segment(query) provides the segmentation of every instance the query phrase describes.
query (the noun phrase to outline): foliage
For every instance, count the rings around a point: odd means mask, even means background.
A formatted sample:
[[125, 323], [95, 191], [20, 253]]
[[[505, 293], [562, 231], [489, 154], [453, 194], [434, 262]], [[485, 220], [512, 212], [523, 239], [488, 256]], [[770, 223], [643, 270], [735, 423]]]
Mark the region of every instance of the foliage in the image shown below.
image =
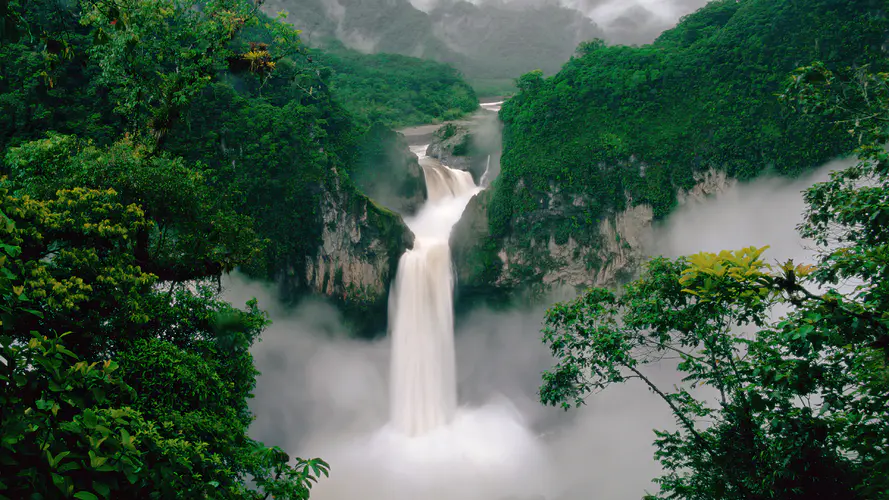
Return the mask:
[[9, 2], [8, 7], [13, 16], [21, 20], [16, 35], [0, 41], [0, 58], [4, 63], [0, 68], [0, 151], [12, 145], [41, 137], [46, 130], [87, 135], [99, 143], [109, 142], [123, 129], [123, 122], [117, 115], [102, 111], [112, 107], [108, 100], [108, 91], [96, 84], [100, 69], [90, 64], [86, 51], [91, 42], [88, 29], [79, 24], [79, 4], [60, 0], [47, 0], [38, 2], [28, 2], [26, 9], [21, 2]]
[[[763, 260], [764, 247], [717, 254], [703, 253], [675, 260], [656, 259], [649, 263], [642, 277], [626, 287], [623, 295], [595, 288], [573, 303], [556, 305], [548, 312], [544, 335], [559, 363], [545, 375], [540, 400], [565, 407], [583, 403], [585, 395], [637, 378], [667, 404], [678, 422], [676, 431], [656, 431], [657, 456], [666, 472], [659, 480], [662, 498], [714, 499], [797, 498], [886, 498], [889, 488], [885, 470], [889, 463], [889, 411], [884, 399], [889, 387], [889, 299], [886, 286], [889, 252], [886, 245], [889, 210], [889, 158], [883, 146], [889, 138], [883, 125], [889, 111], [885, 74], [861, 74], [843, 83], [819, 64], [799, 70], [786, 86], [785, 96], [806, 110], [846, 117], [851, 134], [860, 140], [858, 165], [831, 174], [830, 180], [815, 185], [804, 193], [808, 207], [799, 233], [817, 243], [819, 251], [815, 265], [787, 262], [772, 266]], [[684, 379], [670, 391], [647, 373], [645, 365], [673, 362]]]
[[[702, 173], [712, 168], [746, 180], [767, 170], [790, 176], [851, 150], [855, 145], [846, 133], [821, 116], [790, 113], [776, 97], [787, 74], [803, 61], [822, 60], [827, 68], [838, 69], [872, 63], [878, 72], [885, 63], [882, 48], [888, 19], [884, 2], [860, 0], [851, 5], [833, 0], [717, 0], [689, 16], [651, 45], [640, 47], [607, 46], [603, 41], [581, 43], [576, 55], [553, 78], [532, 72], [516, 80], [520, 93], [505, 103], [500, 114], [505, 124], [502, 170], [489, 211], [492, 236], [529, 234], [539, 241], [548, 239], [548, 227], [534, 228], [532, 212], [546, 210], [552, 183], [559, 187], [558, 208], [574, 234], [594, 232], [601, 217], [639, 203], [652, 205], [656, 217], [666, 216], [675, 207], [677, 189], [690, 189]], [[584, 207], [570, 206], [574, 196], [584, 199]]]
[[[255, 3], [235, 0], [214, 2], [113, 0], [73, 2], [3, 3], [17, 15], [14, 32], [4, 27], [0, 56], [6, 62], [0, 70], [0, 146], [3, 150], [0, 184], [0, 397], [4, 410], [0, 419], [0, 498], [164, 498], [172, 496], [226, 498], [307, 498], [311, 484], [329, 470], [323, 461], [295, 459], [250, 439], [246, 432], [252, 416], [247, 405], [257, 375], [249, 349], [268, 322], [254, 300], [242, 310], [218, 299], [218, 289], [209, 285], [223, 273], [248, 263], [264, 246], [249, 212], [227, 193], [237, 179], [211, 165], [180, 157], [162, 138], [185, 123], [192, 105], [222, 76], [247, 82], [247, 92], [269, 92], [273, 98], [289, 99], [280, 89], [303, 83], [293, 58], [300, 56], [297, 34], [276, 21], [254, 18]], [[257, 64], [235, 75], [219, 71], [250, 55], [248, 39], [259, 31], [264, 38], [251, 48], [266, 51]], [[329, 157], [348, 162], [351, 136], [347, 131], [331, 144]], [[326, 92], [296, 111], [313, 116], [335, 107]], [[347, 114], [334, 115], [333, 126], [351, 123]], [[313, 168], [323, 171], [331, 165], [311, 156]]]
[[401, 127], [456, 119], [478, 108], [478, 99], [471, 87], [462, 80], [460, 73], [448, 65], [431, 61], [393, 54], [366, 55], [343, 48], [332, 50], [312, 50], [313, 57], [334, 71], [331, 80], [332, 92], [337, 96], [344, 107], [363, 124], [380, 123], [390, 127]]
[[126, 138], [104, 150], [72, 136], [51, 135], [46, 139], [31, 142], [9, 150], [6, 163], [12, 181], [23, 187], [21, 192], [45, 199], [61, 188], [86, 187], [93, 189], [115, 189], [124, 205], [137, 205], [154, 224], [140, 229], [133, 234], [135, 262], [143, 271], [157, 275], [163, 281], [182, 282], [230, 271], [238, 264], [247, 261], [262, 248], [249, 218], [234, 212], [217, 197], [205, 180], [214, 173], [199, 165], [190, 168], [181, 159], [165, 154], [151, 156], [146, 148]]
[[147, 127], [160, 142], [184, 108], [210, 81], [221, 68], [229, 54], [228, 44], [251, 17], [252, 5], [242, 0], [99, 0], [84, 2], [85, 6], [80, 22], [91, 27], [95, 41], [88, 50], [91, 57], [101, 69], [99, 83], [109, 88], [115, 111], [124, 115], [135, 131]]
[[[303, 499], [311, 472], [304, 471], [314, 463], [297, 460], [295, 469], [287, 465], [290, 459], [279, 451], [268, 450], [244, 435], [251, 418], [246, 403], [256, 373], [248, 349], [266, 323], [254, 301], [246, 313], [216, 300], [208, 288], [199, 295], [180, 288], [174, 296], [155, 287], [158, 278], [135, 266], [136, 232], [151, 224], [136, 204], [124, 205], [115, 190], [63, 189], [47, 200], [9, 194], [8, 183], [0, 191], [3, 222], [0, 279], [4, 371], [0, 379], [4, 408], [2, 425], [4, 473], [0, 494], [17, 499], [24, 490], [66, 497], [83, 490], [81, 498], [145, 497], [166, 496], [175, 492], [231, 498], [260, 498], [259, 492], [245, 489], [246, 476]], [[83, 359], [119, 359], [98, 364], [79, 361]], [[190, 400], [184, 390], [198, 398]]]

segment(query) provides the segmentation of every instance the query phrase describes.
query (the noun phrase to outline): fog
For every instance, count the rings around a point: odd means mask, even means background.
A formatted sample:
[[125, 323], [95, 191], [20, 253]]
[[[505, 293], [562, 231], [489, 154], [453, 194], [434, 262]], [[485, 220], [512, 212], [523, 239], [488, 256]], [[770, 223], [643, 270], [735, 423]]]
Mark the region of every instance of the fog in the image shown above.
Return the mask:
[[[639, 500], [646, 491], [656, 491], [650, 480], [661, 470], [653, 457], [653, 429], [673, 428], [666, 406], [640, 384], [630, 383], [590, 396], [584, 408], [567, 412], [542, 406], [535, 397], [541, 373], [553, 363], [539, 337], [546, 304], [572, 297], [570, 292], [555, 293], [538, 305], [502, 313], [478, 308], [456, 318], [456, 351], [459, 402], [471, 420], [466, 428], [490, 432], [459, 434], [462, 441], [435, 442], [436, 457], [396, 456], [380, 451], [394, 449], [384, 441], [396, 438], [379, 431], [388, 419], [388, 340], [366, 341], [349, 340], [336, 310], [321, 301], [308, 301], [290, 312], [275, 303], [273, 289], [233, 276], [226, 281], [226, 298], [239, 305], [256, 296], [274, 321], [253, 350], [260, 377], [251, 406], [257, 417], [250, 431], [253, 437], [303, 457], [321, 457], [332, 463], [331, 479], [324, 479], [312, 494], [317, 499], [406, 500], [416, 498], [432, 499], [491, 500], [517, 496], [516, 487], [549, 499]], [[651, 233], [648, 254], [672, 256], [766, 244], [773, 246], [766, 258], [802, 260], [810, 253], [795, 231], [804, 208], [800, 192], [845, 163], [835, 162], [797, 180], [767, 178], [735, 186], [714, 197], [688, 202]], [[534, 442], [486, 448], [477, 443], [499, 443], [496, 431], [505, 423], [531, 431]], [[670, 368], [651, 366], [648, 373], [659, 385], [679, 383], [678, 376]], [[469, 471], [465, 466], [481, 454], [494, 465], [499, 459], [505, 466]]]
[[[642, 44], [652, 42], [660, 33], [676, 25], [680, 18], [695, 11], [707, 4], [709, 0], [470, 0], [476, 4], [490, 4], [510, 6], [517, 8], [530, 8], [545, 4], [556, 4], [579, 11], [589, 18], [605, 31], [606, 38], [612, 43], [627, 44]], [[412, 4], [417, 8], [428, 12], [440, 4], [452, 0], [411, 0]]]
[[836, 160], [796, 179], [773, 176], [764, 176], [748, 183], [737, 184], [719, 195], [705, 200], [690, 201], [678, 209], [663, 223], [656, 227], [652, 239], [648, 244], [650, 254], [674, 257], [696, 253], [701, 251], [716, 252], [726, 249], [737, 249], [745, 247], [771, 245], [765, 256], [771, 259], [785, 260], [791, 258], [799, 261], [812, 258], [812, 243], [802, 239], [795, 228], [802, 220], [802, 215], [806, 207], [801, 193], [813, 184], [827, 180], [831, 171], [844, 168], [851, 164], [849, 160]]

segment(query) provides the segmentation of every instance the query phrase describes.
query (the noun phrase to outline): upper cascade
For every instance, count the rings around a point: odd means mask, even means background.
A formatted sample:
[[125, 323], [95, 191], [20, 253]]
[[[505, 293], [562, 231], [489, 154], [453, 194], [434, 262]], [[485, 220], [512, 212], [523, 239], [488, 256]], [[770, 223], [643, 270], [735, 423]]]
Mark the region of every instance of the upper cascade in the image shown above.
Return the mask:
[[448, 240], [451, 229], [459, 219], [469, 200], [479, 189], [468, 172], [452, 169], [421, 153], [420, 162], [426, 179], [428, 200], [415, 217], [405, 220], [417, 236], [414, 247], [401, 257], [390, 303], [390, 321], [392, 342], [391, 376], [391, 420], [396, 429], [409, 436], [419, 436], [450, 423], [454, 417], [457, 405], [453, 322], [454, 318], [453, 303], [454, 276]]

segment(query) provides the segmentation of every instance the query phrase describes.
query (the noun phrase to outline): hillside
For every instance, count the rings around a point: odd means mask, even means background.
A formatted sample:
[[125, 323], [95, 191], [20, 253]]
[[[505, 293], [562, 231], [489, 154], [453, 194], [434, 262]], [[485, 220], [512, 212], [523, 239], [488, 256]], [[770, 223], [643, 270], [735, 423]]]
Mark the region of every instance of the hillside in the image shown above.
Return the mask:
[[793, 69], [820, 59], [833, 69], [872, 63], [878, 69], [886, 65], [882, 47], [889, 24], [885, 2], [870, 0], [845, 1], [827, 0], [788, 1], [720, 0], [687, 17], [651, 45], [638, 48], [609, 46], [599, 41], [586, 42], [558, 74], [546, 79], [539, 73], [527, 73], [518, 82], [521, 92], [505, 104], [500, 114], [505, 126], [502, 171], [492, 192], [474, 202], [460, 235], [474, 229], [455, 245], [462, 283], [469, 288], [562, 282], [579, 285], [611, 282], [629, 269], [637, 256], [639, 231], [674, 210], [680, 191], [717, 189], [726, 178], [749, 179], [767, 171], [791, 176], [851, 150], [851, 137], [825, 120], [806, 117], [780, 103], [777, 94]]
[[478, 108], [478, 99], [474, 91], [463, 79], [460, 73], [448, 65], [428, 60], [394, 54], [365, 54], [339, 46], [334, 45], [323, 50], [311, 49], [310, 54], [314, 61], [331, 69], [331, 91], [339, 102], [362, 126], [377, 123], [396, 128], [455, 119]]
[[551, 4], [535, 6], [512, 6], [508, 3], [488, 3], [474, 4], [466, 1], [440, 2], [428, 13], [418, 10], [407, 0], [268, 0], [262, 7], [271, 16], [285, 10], [288, 21], [300, 29], [310, 45], [325, 48], [341, 43], [355, 50], [367, 53], [394, 53], [440, 61], [456, 66], [478, 89], [486, 88], [495, 91], [512, 87], [511, 80], [525, 72], [539, 68], [549, 74], [556, 72], [573, 53], [578, 43], [602, 35], [602, 31], [578, 11]]
[[[89, 30], [79, 26], [78, 8], [61, 8], [56, 16], [37, 17], [29, 27], [64, 41], [62, 54], [42, 53], [43, 42], [20, 38], [0, 46], [0, 56], [5, 62], [0, 79], [0, 151], [45, 139], [48, 132], [72, 137], [40, 145], [64, 156], [62, 149], [109, 148], [126, 135], [145, 138], [159, 153], [179, 158], [198, 169], [212, 191], [214, 202], [256, 232], [250, 259], [237, 264], [252, 276], [277, 282], [285, 299], [295, 301], [310, 293], [329, 297], [354, 314], [355, 327], [365, 333], [377, 332], [385, 324], [386, 298], [397, 260], [413, 238], [398, 215], [366, 196], [379, 185], [379, 171], [394, 171], [403, 178], [403, 204], [392, 207], [409, 212], [423, 200], [424, 190], [418, 167], [409, 172], [416, 159], [387, 127], [454, 118], [477, 107], [476, 96], [456, 71], [446, 65], [403, 56], [369, 56], [346, 50], [330, 54], [305, 48], [290, 27], [265, 17], [243, 28], [230, 44], [223, 61], [195, 66], [216, 75], [205, 80], [169, 80], [169, 85], [179, 85], [184, 101], [170, 101], [157, 80], [166, 70], [174, 74], [176, 41], [157, 39], [149, 48], [170, 62], [155, 73], [146, 59], [134, 59], [108, 73], [92, 60], [100, 54]], [[208, 269], [228, 266], [207, 261]]]

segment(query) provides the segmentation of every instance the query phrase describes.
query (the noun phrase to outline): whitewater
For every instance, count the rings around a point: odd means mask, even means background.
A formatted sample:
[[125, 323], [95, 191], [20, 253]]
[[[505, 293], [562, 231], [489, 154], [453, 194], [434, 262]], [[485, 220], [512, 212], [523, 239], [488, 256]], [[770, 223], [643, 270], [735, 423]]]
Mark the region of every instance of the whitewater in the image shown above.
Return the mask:
[[395, 283], [390, 293], [389, 330], [390, 341], [389, 404], [389, 422], [375, 432], [341, 437], [336, 443], [325, 442], [324, 458], [337, 466], [331, 478], [321, 482], [313, 493], [313, 498], [343, 500], [354, 499], [495, 500], [509, 498], [532, 498], [544, 496], [548, 478], [546, 451], [536, 436], [529, 431], [519, 411], [505, 398], [497, 398], [479, 407], [460, 406], [458, 398], [454, 342], [454, 276], [448, 240], [451, 232], [471, 198], [481, 190], [468, 172], [452, 169], [425, 155], [426, 146], [414, 146], [426, 180], [428, 200], [415, 216], [404, 219], [415, 236], [414, 246], [401, 257]]

